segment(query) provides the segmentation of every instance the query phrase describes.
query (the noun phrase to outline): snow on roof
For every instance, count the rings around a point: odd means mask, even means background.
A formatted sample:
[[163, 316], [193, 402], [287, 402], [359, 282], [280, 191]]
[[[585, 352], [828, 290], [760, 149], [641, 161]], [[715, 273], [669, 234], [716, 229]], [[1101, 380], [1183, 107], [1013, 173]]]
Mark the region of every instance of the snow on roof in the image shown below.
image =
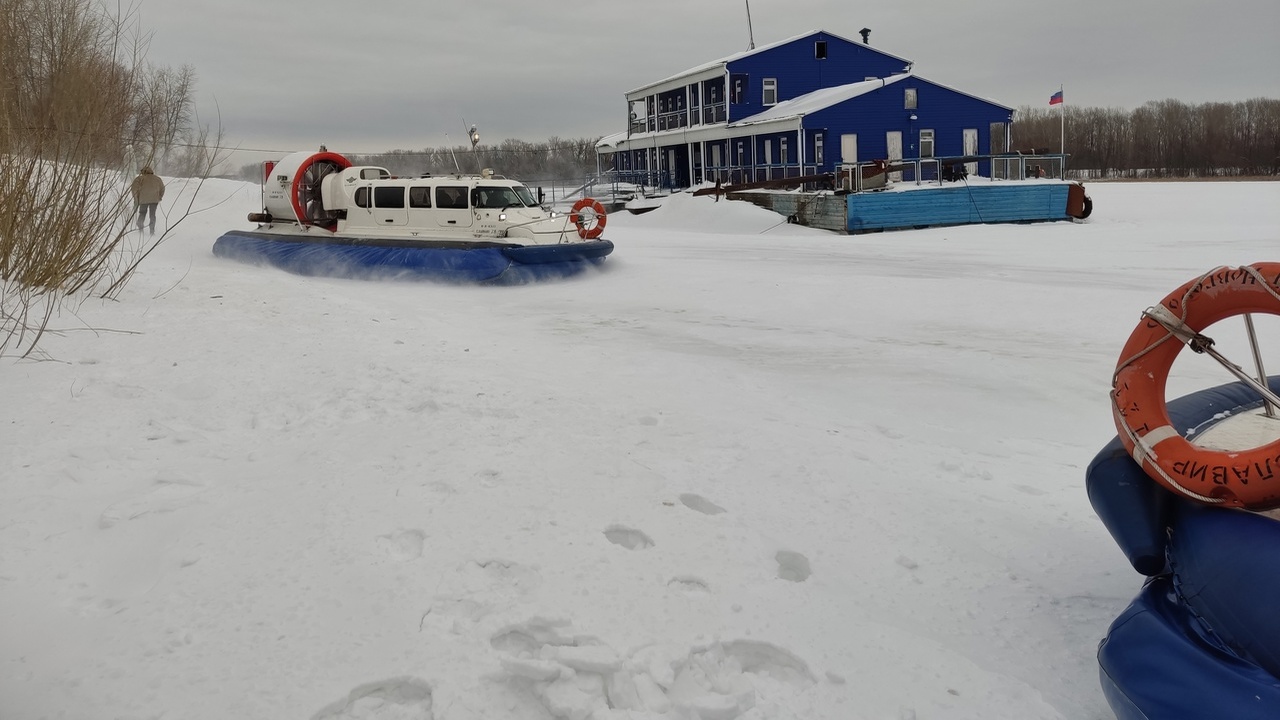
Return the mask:
[[765, 111], [733, 123], [735, 125], [750, 124], [806, 115], [821, 110], [892, 84], [909, 77], [916, 77], [910, 72], [887, 77], [853, 83], [814, 91], [777, 104]]
[[616, 146], [619, 142], [628, 138], [629, 134], [625, 131], [621, 131], [601, 137], [596, 144], [596, 148], [611, 147]]

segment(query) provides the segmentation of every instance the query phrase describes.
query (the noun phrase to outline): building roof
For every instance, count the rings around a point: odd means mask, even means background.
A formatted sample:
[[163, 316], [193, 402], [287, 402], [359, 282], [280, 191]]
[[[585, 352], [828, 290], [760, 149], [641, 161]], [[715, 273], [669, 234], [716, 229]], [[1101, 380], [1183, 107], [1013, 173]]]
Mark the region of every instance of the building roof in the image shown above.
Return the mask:
[[[821, 33], [852, 44], [861, 44], [821, 29], [815, 29], [785, 39], [733, 54], [689, 68], [666, 78], [637, 87], [627, 92], [627, 96], [659, 86], [722, 68], [729, 63], [740, 59], [764, 52], [795, 41]], [[891, 54], [867, 44], [867, 47], [884, 56], [901, 60], [906, 68], [911, 66], [913, 61]]]
[[732, 123], [734, 125], [743, 125], [794, 117], [801, 117], [827, 108], [898, 82], [906, 78], [915, 76], [909, 73], [903, 73], [892, 76], [821, 89], [776, 104], [764, 111]]
[[931, 81], [912, 73], [900, 73], [889, 77], [869, 80], [814, 91], [777, 104], [762, 112], [734, 122], [730, 126], [738, 126], [795, 117], [801, 117], [827, 108], [909, 78], [925, 82], [943, 89], [973, 98], [1013, 112], [1009, 106]]

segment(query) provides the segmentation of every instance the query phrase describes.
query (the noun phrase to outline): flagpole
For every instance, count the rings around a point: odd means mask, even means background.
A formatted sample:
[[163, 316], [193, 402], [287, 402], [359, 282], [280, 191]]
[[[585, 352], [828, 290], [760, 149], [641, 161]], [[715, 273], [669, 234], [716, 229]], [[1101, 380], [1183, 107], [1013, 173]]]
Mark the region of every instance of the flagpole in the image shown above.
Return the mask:
[[1063, 92], [1063, 85], [1060, 84], [1060, 90], [1059, 92], [1062, 96], [1062, 101], [1059, 103], [1060, 107], [1060, 154], [1065, 155], [1065, 96]]

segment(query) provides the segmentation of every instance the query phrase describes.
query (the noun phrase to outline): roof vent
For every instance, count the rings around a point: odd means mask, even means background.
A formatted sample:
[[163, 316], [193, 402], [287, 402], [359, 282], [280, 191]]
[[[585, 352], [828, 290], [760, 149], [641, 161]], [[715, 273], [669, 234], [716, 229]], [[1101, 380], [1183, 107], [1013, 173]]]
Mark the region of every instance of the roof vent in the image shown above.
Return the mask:
[[871, 31], [869, 28], [864, 28], [859, 31], [862, 38], [864, 44], [869, 44], [869, 35]]

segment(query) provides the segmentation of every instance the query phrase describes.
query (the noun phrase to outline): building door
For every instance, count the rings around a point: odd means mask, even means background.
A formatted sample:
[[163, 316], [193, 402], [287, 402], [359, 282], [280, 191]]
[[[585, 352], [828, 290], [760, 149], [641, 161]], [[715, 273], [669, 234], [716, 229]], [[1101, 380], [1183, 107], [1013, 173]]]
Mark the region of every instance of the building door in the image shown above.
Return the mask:
[[858, 161], [858, 143], [856, 134], [843, 134], [841, 137], [841, 154], [840, 163], [843, 165], [856, 165]]
[[[974, 156], [978, 154], [978, 129], [963, 129], [963, 153], [967, 156]], [[977, 161], [965, 164], [966, 171], [970, 175], [977, 175], [978, 169]]]
[[840, 158], [834, 163], [837, 176], [845, 189], [853, 189], [848, 183], [852, 177], [849, 171], [856, 168], [858, 161], [858, 141], [857, 134], [841, 134], [840, 139]]
[[[895, 164], [901, 161], [903, 157], [902, 140], [902, 135], [901, 131], [891, 131], [886, 133], [886, 147], [887, 145], [886, 159], [889, 164]], [[899, 171], [888, 174], [888, 180], [899, 183], [902, 179], [902, 172]]]

